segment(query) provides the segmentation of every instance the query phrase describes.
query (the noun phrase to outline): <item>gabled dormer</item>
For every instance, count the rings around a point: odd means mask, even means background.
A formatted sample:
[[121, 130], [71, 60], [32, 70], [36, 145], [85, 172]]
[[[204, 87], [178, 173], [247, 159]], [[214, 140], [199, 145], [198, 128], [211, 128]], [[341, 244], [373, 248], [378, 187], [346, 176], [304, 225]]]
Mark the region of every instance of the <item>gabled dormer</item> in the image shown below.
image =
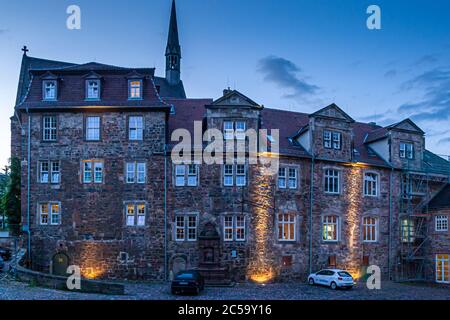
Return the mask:
[[344, 161], [352, 161], [353, 140], [352, 125], [355, 121], [339, 107], [334, 103], [309, 115], [310, 120], [309, 122], [308, 131], [299, 136], [299, 142], [303, 141], [302, 145], [306, 144], [306, 139], [310, 139], [309, 146], [303, 146], [308, 147], [310, 151], [317, 158], [322, 159]]
[[58, 99], [58, 85], [59, 85], [57, 76], [50, 72], [47, 72], [41, 76], [42, 84], [42, 100], [45, 101], [57, 101]]
[[425, 144], [424, 131], [417, 126], [411, 119], [407, 119], [387, 127], [386, 128], [388, 132], [389, 139], [390, 161], [394, 167], [403, 168], [411, 170], [421, 170], [422, 168], [423, 153], [425, 149]]
[[206, 106], [207, 129], [213, 128], [221, 130], [224, 134], [225, 138], [231, 138], [234, 131], [237, 137], [241, 136], [241, 133], [251, 128], [258, 130], [259, 126], [260, 113], [263, 107], [251, 99], [236, 90], [225, 89], [223, 92], [223, 96], [217, 99], [210, 104]]

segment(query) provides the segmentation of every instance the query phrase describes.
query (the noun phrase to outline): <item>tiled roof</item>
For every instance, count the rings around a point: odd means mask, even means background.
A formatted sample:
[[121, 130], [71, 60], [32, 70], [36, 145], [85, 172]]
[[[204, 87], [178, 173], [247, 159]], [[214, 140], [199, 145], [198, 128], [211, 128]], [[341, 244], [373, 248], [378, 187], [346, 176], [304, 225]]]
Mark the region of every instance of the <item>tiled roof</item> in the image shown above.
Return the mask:
[[374, 130], [369, 132], [366, 139], [365, 140], [366, 143], [373, 142], [386, 137], [388, 133], [388, 131], [386, 128], [380, 127], [376, 127], [378, 128]]
[[450, 177], [450, 166], [449, 162], [445, 159], [427, 150], [425, 150], [423, 156], [423, 163], [425, 172], [436, 174], [449, 175]]
[[166, 98], [184, 99], [186, 96], [184, 86], [182, 81], [181, 81], [176, 85], [170, 85], [165, 78], [159, 77], [154, 77], [155, 85], [159, 87], [160, 96]]

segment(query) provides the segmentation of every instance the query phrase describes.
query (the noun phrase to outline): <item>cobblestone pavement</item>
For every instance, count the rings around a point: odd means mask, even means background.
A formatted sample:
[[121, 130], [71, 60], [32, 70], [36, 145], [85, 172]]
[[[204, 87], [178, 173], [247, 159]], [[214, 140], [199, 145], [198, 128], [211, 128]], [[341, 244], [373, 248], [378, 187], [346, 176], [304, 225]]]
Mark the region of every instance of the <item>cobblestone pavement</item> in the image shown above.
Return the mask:
[[387, 299], [391, 300], [428, 299], [450, 300], [450, 286], [445, 287], [425, 285], [400, 284], [389, 282], [383, 282], [381, 290], [369, 290], [359, 283], [353, 290], [340, 290], [334, 291], [324, 287], [313, 287], [300, 283], [282, 283], [262, 285], [248, 284], [239, 284], [233, 287], [220, 288], [216, 287], [212, 288], [208, 287], [198, 296], [185, 295], [181, 296], [171, 296], [168, 284], [126, 284], [126, 296], [114, 296], [61, 291], [31, 286], [27, 284], [14, 281], [8, 277], [0, 280], [0, 300], [70, 300], [171, 300], [175, 299], [189, 300], [193, 299], [202, 300], [225, 300], [229, 299], [240, 300], [262, 300], [266, 299], [281, 300], [338, 300], [380, 300]]

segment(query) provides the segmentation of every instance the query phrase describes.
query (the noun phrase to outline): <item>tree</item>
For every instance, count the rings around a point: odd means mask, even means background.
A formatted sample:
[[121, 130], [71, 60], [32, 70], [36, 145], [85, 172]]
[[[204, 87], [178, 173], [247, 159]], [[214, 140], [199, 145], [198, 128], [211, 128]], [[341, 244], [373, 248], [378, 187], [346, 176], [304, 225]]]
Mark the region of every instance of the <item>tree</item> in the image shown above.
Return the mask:
[[18, 235], [20, 231], [21, 215], [21, 164], [19, 159], [14, 157], [10, 161], [10, 174], [8, 178], [7, 183], [6, 190], [1, 199], [1, 205], [2, 209], [6, 214], [7, 219], [10, 231], [15, 235]]

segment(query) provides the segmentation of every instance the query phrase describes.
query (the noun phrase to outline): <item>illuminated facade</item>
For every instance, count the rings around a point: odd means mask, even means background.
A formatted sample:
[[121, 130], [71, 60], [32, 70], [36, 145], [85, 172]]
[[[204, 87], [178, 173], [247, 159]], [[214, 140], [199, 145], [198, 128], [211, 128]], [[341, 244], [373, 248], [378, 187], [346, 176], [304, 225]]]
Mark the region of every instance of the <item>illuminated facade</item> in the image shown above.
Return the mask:
[[[149, 280], [164, 280], [183, 268], [199, 268], [211, 282], [222, 283], [248, 280], [262, 283], [284, 279], [304, 280], [308, 272], [327, 267], [345, 268], [358, 277], [364, 275], [366, 266], [379, 265], [385, 278], [399, 279], [406, 270], [404, 260], [414, 260], [409, 254], [419, 247], [429, 262], [421, 272], [420, 277], [446, 279], [450, 249], [447, 242], [448, 228], [444, 229], [447, 211], [438, 210], [440, 234], [427, 234], [438, 239], [425, 247], [417, 243], [419, 232], [414, 221], [422, 214], [430, 219], [426, 208], [429, 201], [448, 184], [448, 162], [425, 149], [424, 132], [408, 119], [387, 127], [357, 122], [334, 104], [310, 114], [266, 108], [237, 91], [227, 89], [219, 99], [186, 99], [180, 73], [181, 49], [178, 42], [175, 9], [173, 5], [166, 59], [166, 78], [157, 77], [153, 68], [123, 68], [94, 63], [80, 65], [34, 58], [24, 55], [14, 116], [11, 118], [12, 154], [22, 160], [22, 224], [28, 227], [30, 263], [33, 269], [62, 274], [66, 264], [79, 265], [85, 278]], [[208, 165], [199, 163], [176, 165], [171, 162], [170, 153], [175, 144], [170, 138], [175, 129], [184, 129], [195, 135], [194, 121], [200, 121], [200, 134], [210, 128], [230, 135], [234, 144], [234, 131], [253, 129], [280, 129], [278, 174], [270, 175], [263, 165], [233, 163]], [[420, 181], [426, 181], [427, 189], [423, 190]]]

